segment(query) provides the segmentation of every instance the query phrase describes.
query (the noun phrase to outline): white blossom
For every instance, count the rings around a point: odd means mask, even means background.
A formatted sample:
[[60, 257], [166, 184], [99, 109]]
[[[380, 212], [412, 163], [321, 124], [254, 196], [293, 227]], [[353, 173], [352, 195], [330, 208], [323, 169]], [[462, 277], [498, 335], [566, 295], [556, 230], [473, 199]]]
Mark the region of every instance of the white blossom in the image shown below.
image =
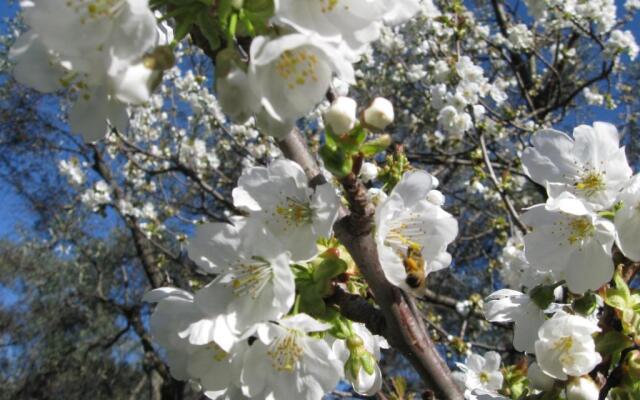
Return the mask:
[[640, 261], [640, 175], [635, 175], [631, 180], [629, 184], [620, 194], [617, 199], [621, 204], [622, 208], [616, 213], [614, 221], [616, 230], [616, 243], [625, 256], [634, 261]]
[[535, 351], [536, 359], [543, 372], [556, 379], [565, 380], [570, 376], [577, 377], [590, 372], [602, 359], [599, 353], [595, 352], [595, 345], [592, 335], [600, 330], [596, 324], [580, 316], [567, 314], [559, 311], [554, 317], [546, 321], [538, 331], [538, 339], [535, 344]]
[[328, 182], [313, 189], [309, 188], [308, 181], [303, 170], [297, 163], [287, 160], [278, 160], [266, 167], [254, 167], [246, 170], [238, 180], [238, 187], [233, 190], [234, 205], [249, 213], [249, 218], [254, 219], [256, 229], [264, 229], [279, 240], [291, 252], [293, 261], [299, 261], [309, 259], [317, 253], [316, 242], [320, 237], [329, 237], [340, 205], [339, 199], [333, 187]]
[[491, 391], [496, 391], [501, 389], [504, 378], [500, 371], [501, 357], [497, 352], [489, 351], [483, 356], [474, 353], [470, 354], [464, 364], [460, 363], [456, 363], [457, 367], [463, 372], [454, 372], [454, 378], [463, 384], [464, 388], [469, 391], [480, 389]]
[[294, 277], [290, 267], [289, 254], [275, 238], [261, 232], [259, 228], [251, 225], [251, 220], [236, 218], [234, 224], [214, 223], [200, 225], [188, 246], [189, 256], [206, 272], [219, 275], [214, 281], [196, 293], [195, 302], [206, 315], [212, 316], [211, 321], [205, 321], [197, 327], [198, 333], [202, 333], [204, 325], [210, 326], [212, 331], [217, 330], [215, 325], [220, 319], [220, 315], [224, 315], [225, 323], [237, 336], [255, 324], [267, 320], [280, 318], [288, 312], [293, 304], [295, 293]]
[[533, 147], [528, 148], [523, 152], [522, 161], [526, 171], [534, 181], [546, 187], [549, 197], [554, 198], [567, 191], [593, 204], [598, 209], [611, 207], [617, 194], [627, 183], [631, 175], [631, 170], [627, 162], [624, 147], [619, 147], [619, 136], [615, 126], [602, 122], [595, 122], [593, 126], [581, 125], [574, 129], [572, 138], [561, 132], [553, 130], [538, 131], [532, 138]]
[[[532, 231], [524, 236], [525, 250], [526, 259], [537, 268], [543, 271], [552, 271], [558, 280], [565, 279], [569, 290], [575, 293], [581, 293], [589, 289], [596, 290], [612, 278], [613, 272], [613, 262], [611, 258], [611, 250], [615, 237], [615, 230], [612, 223], [587, 210], [578, 199], [572, 198], [566, 202], [572, 206], [563, 205], [563, 210], [550, 210], [544, 205], [538, 205], [531, 208], [521, 216], [523, 221], [532, 227]], [[572, 211], [571, 215], [564, 211]]]
[[600, 393], [600, 389], [590, 377], [586, 376], [583, 376], [578, 378], [570, 380], [566, 388], [566, 394], [567, 400], [598, 400]]
[[537, 332], [540, 327], [545, 321], [545, 312], [551, 312], [555, 309], [557, 305], [553, 304], [547, 309], [543, 310], [526, 294], [509, 289], [501, 289], [488, 296], [484, 304], [484, 310], [485, 318], [491, 322], [514, 322], [514, 334], [513, 345], [516, 350], [531, 353], [535, 351], [534, 345], [537, 338]]
[[266, 113], [275, 120], [282, 123], [299, 118], [307, 114], [315, 105], [321, 101], [330, 85], [333, 72], [348, 83], [354, 83], [354, 73], [350, 62], [345, 56], [344, 51], [339, 50], [337, 45], [321, 40], [317, 37], [298, 33], [294, 33], [271, 39], [261, 35], [253, 39], [250, 51], [249, 84], [254, 91]]
[[406, 172], [401, 180], [386, 199], [379, 204], [376, 211], [376, 240], [381, 264], [386, 277], [392, 284], [419, 295], [424, 289], [425, 277], [431, 272], [445, 268], [451, 263], [451, 257], [446, 248], [454, 239], [459, 231], [456, 219], [441, 208], [428, 201], [427, 196], [432, 187], [431, 175], [424, 171]]
[[275, 323], [271, 322], [260, 325], [256, 331], [257, 339], [244, 354], [240, 379], [243, 394], [251, 399], [260, 398], [315, 400], [320, 399], [326, 393], [333, 389], [342, 375], [341, 366], [335, 355], [326, 341], [320, 338], [309, 336], [309, 333], [326, 331], [331, 326], [319, 322], [305, 314], [299, 314], [279, 320]]

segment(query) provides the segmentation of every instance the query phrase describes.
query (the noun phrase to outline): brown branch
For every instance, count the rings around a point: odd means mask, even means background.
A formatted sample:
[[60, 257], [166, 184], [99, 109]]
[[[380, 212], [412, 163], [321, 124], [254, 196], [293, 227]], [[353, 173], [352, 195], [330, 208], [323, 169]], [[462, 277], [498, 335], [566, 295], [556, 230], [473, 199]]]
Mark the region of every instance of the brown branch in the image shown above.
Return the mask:
[[[450, 371], [439, 355], [433, 342], [427, 334], [421, 320], [417, 318], [400, 289], [392, 285], [387, 281], [379, 261], [376, 244], [372, 234], [373, 224], [373, 208], [366, 198], [366, 190], [362, 182], [356, 179], [353, 174], [341, 180], [350, 205], [351, 214], [340, 219], [334, 226], [335, 235], [350, 253], [367, 282], [384, 318], [384, 337], [411, 362], [421, 376], [426, 385], [435, 391], [441, 399], [459, 400], [463, 398], [452, 378]], [[284, 154], [301, 165], [312, 181], [318, 179], [319, 169], [308, 151], [304, 140], [295, 129], [279, 143]]]

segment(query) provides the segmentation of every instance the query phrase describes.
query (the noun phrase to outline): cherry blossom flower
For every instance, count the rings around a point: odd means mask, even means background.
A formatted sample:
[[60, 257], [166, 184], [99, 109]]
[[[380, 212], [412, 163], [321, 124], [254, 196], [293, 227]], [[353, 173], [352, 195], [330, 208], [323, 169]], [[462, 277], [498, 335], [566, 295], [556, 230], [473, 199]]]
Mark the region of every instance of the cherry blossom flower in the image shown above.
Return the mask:
[[622, 208], [616, 213], [614, 221], [616, 230], [616, 243], [625, 256], [635, 261], [640, 261], [640, 175], [636, 175], [632, 179], [629, 184], [620, 194], [616, 200], [621, 202]]
[[316, 241], [322, 237], [329, 237], [340, 205], [339, 199], [333, 187], [328, 183], [320, 185], [313, 189], [309, 188], [308, 180], [303, 170], [297, 163], [287, 160], [278, 160], [265, 167], [253, 167], [244, 172], [238, 181], [238, 186], [232, 193], [235, 206], [249, 213], [249, 218], [254, 220], [256, 227], [261, 227], [280, 241], [285, 249], [289, 249], [293, 261], [307, 260], [317, 254]]
[[255, 329], [257, 340], [245, 351], [240, 378], [242, 393], [249, 398], [262, 398], [315, 400], [321, 398], [326, 393], [333, 389], [342, 375], [340, 363], [325, 340], [314, 336], [309, 336], [309, 333], [326, 331], [331, 326], [320, 322], [305, 314], [299, 314], [276, 321], [263, 324]]
[[547, 309], [543, 310], [527, 295], [517, 291], [509, 289], [501, 289], [488, 296], [484, 304], [484, 313], [487, 320], [491, 322], [514, 322], [514, 334], [513, 345], [516, 350], [534, 354], [535, 348], [535, 342], [537, 339], [537, 331], [546, 319], [545, 314], [558, 309], [559, 305], [553, 304]]
[[538, 331], [538, 339], [535, 344], [535, 355], [540, 368], [548, 375], [557, 379], [565, 380], [570, 376], [577, 377], [588, 373], [602, 360], [600, 354], [595, 351], [595, 345], [592, 335], [600, 330], [596, 324], [580, 316], [567, 314], [559, 311], [554, 317], [546, 321]]
[[534, 181], [546, 187], [549, 197], [554, 198], [567, 191], [593, 204], [596, 209], [609, 208], [613, 203], [618, 193], [627, 183], [632, 173], [626, 158], [624, 147], [619, 147], [619, 137], [615, 126], [602, 122], [595, 122], [593, 126], [581, 125], [574, 129], [572, 138], [561, 132], [554, 130], [545, 130], [537, 132], [532, 138], [533, 147], [528, 148], [523, 152], [522, 159], [526, 171]]
[[272, 319], [278, 319], [287, 313], [293, 304], [295, 293], [295, 286], [293, 274], [289, 266], [289, 254], [275, 238], [262, 232], [244, 219], [235, 219], [234, 224], [216, 223], [200, 225], [188, 247], [189, 255], [204, 271], [219, 275], [215, 280], [197, 292], [195, 296], [195, 303], [203, 312], [212, 317], [200, 324], [210, 326], [212, 331], [216, 330], [216, 325], [221, 319], [237, 335], [257, 323]]
[[613, 277], [612, 245], [615, 239], [615, 229], [612, 223], [591, 212], [577, 199], [562, 194], [560, 202], [550, 203], [552, 210], [543, 204], [532, 207], [522, 215], [523, 221], [533, 228], [524, 238], [526, 259], [540, 270], [553, 272], [557, 280], [565, 279], [569, 290], [575, 293], [582, 293], [589, 289], [596, 290]]
[[378, 39], [379, 33], [379, 26], [385, 11], [384, 1], [378, 0], [356, 1], [344, 0], [340, 1], [326, 0], [275, 0], [275, 22], [288, 25], [300, 32], [316, 34], [327, 40], [343, 40], [354, 52], [361, 52], [368, 43]]
[[307, 114], [318, 103], [322, 100], [331, 83], [333, 73], [349, 83], [354, 83], [354, 72], [350, 62], [345, 55], [345, 49], [339, 49], [338, 44], [325, 41], [316, 36], [294, 33], [271, 39], [264, 36], [254, 38], [251, 45], [250, 54], [249, 82], [267, 113], [276, 120], [281, 122], [299, 118]]
[[356, 112], [357, 108], [357, 104], [356, 101], [348, 97], [341, 96], [337, 98], [325, 112], [324, 115], [325, 122], [330, 126], [334, 133], [340, 135], [350, 131], [354, 127], [357, 120]]
[[463, 372], [455, 371], [454, 376], [469, 392], [478, 389], [493, 391], [501, 389], [504, 378], [500, 371], [501, 357], [497, 352], [489, 351], [483, 356], [473, 353], [469, 355], [465, 363], [456, 363], [457, 367]]
[[426, 199], [432, 187], [432, 176], [424, 171], [412, 171], [405, 174], [389, 196], [378, 205], [376, 212], [376, 240], [381, 264], [386, 277], [393, 284], [418, 295], [424, 291], [424, 280], [429, 273], [447, 267], [451, 261], [451, 257], [446, 248], [454, 239], [459, 231], [456, 219], [441, 208]]

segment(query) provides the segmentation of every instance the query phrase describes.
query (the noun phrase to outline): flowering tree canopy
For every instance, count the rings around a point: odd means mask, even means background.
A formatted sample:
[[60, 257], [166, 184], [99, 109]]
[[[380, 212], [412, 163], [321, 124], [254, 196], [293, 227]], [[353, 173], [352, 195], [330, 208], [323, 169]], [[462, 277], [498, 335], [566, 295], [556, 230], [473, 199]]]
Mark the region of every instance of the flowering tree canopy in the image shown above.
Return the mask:
[[[0, 284], [23, 296], [29, 310], [7, 307], [8, 330], [2, 332], [13, 352], [0, 357], [10, 367], [8, 391], [18, 398], [66, 397], [180, 399], [184, 398], [289, 400], [371, 396], [394, 399], [632, 400], [640, 398], [640, 242], [639, 115], [640, 68], [634, 62], [640, 50], [634, 37], [640, 1], [539, 0], [474, 2], [418, 0], [20, 0], [18, 18], [8, 21], [1, 51], [2, 83], [2, 178], [35, 209], [40, 222], [18, 242], [3, 242]], [[57, 382], [66, 366], [35, 374], [49, 364], [35, 361], [39, 347], [51, 350], [51, 360], [72, 359], [80, 366], [112, 360], [115, 366], [80, 372]], [[57, 308], [82, 310], [83, 317], [67, 327], [23, 318]]]

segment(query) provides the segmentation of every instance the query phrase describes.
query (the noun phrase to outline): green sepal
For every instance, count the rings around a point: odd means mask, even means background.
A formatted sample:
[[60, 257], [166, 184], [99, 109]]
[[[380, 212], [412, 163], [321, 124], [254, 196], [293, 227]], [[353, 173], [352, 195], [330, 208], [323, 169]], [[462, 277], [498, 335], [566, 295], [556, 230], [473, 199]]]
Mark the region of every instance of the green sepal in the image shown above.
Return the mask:
[[595, 311], [598, 306], [597, 301], [597, 296], [593, 292], [589, 291], [583, 296], [573, 301], [572, 308], [578, 313], [585, 316], [591, 315]]
[[340, 148], [336, 148], [332, 150], [329, 146], [325, 145], [321, 147], [320, 152], [319, 152], [324, 162], [325, 168], [338, 178], [342, 178], [351, 173], [353, 166], [353, 161], [351, 155], [346, 153]]
[[336, 259], [327, 259], [322, 261], [318, 266], [314, 268], [313, 275], [314, 281], [319, 282], [323, 282], [330, 281], [334, 278], [342, 274], [347, 271], [348, 266], [346, 262], [338, 258]]
[[361, 352], [360, 356], [360, 360], [361, 364], [365, 371], [369, 375], [373, 375], [375, 372], [376, 361], [372, 354], [365, 350]]
[[613, 330], [601, 335], [600, 335], [595, 338], [596, 350], [603, 355], [611, 355], [612, 359], [612, 365], [616, 365], [619, 360], [623, 350], [632, 346], [633, 342], [629, 337], [618, 331]]
[[391, 136], [387, 134], [385, 134], [378, 137], [363, 144], [360, 148], [360, 152], [366, 157], [372, 157], [384, 151], [391, 145], [392, 141]]
[[542, 310], [546, 310], [551, 304], [555, 300], [554, 289], [560, 284], [556, 284], [552, 285], [541, 285], [537, 286], [530, 291], [529, 296], [536, 305]]

